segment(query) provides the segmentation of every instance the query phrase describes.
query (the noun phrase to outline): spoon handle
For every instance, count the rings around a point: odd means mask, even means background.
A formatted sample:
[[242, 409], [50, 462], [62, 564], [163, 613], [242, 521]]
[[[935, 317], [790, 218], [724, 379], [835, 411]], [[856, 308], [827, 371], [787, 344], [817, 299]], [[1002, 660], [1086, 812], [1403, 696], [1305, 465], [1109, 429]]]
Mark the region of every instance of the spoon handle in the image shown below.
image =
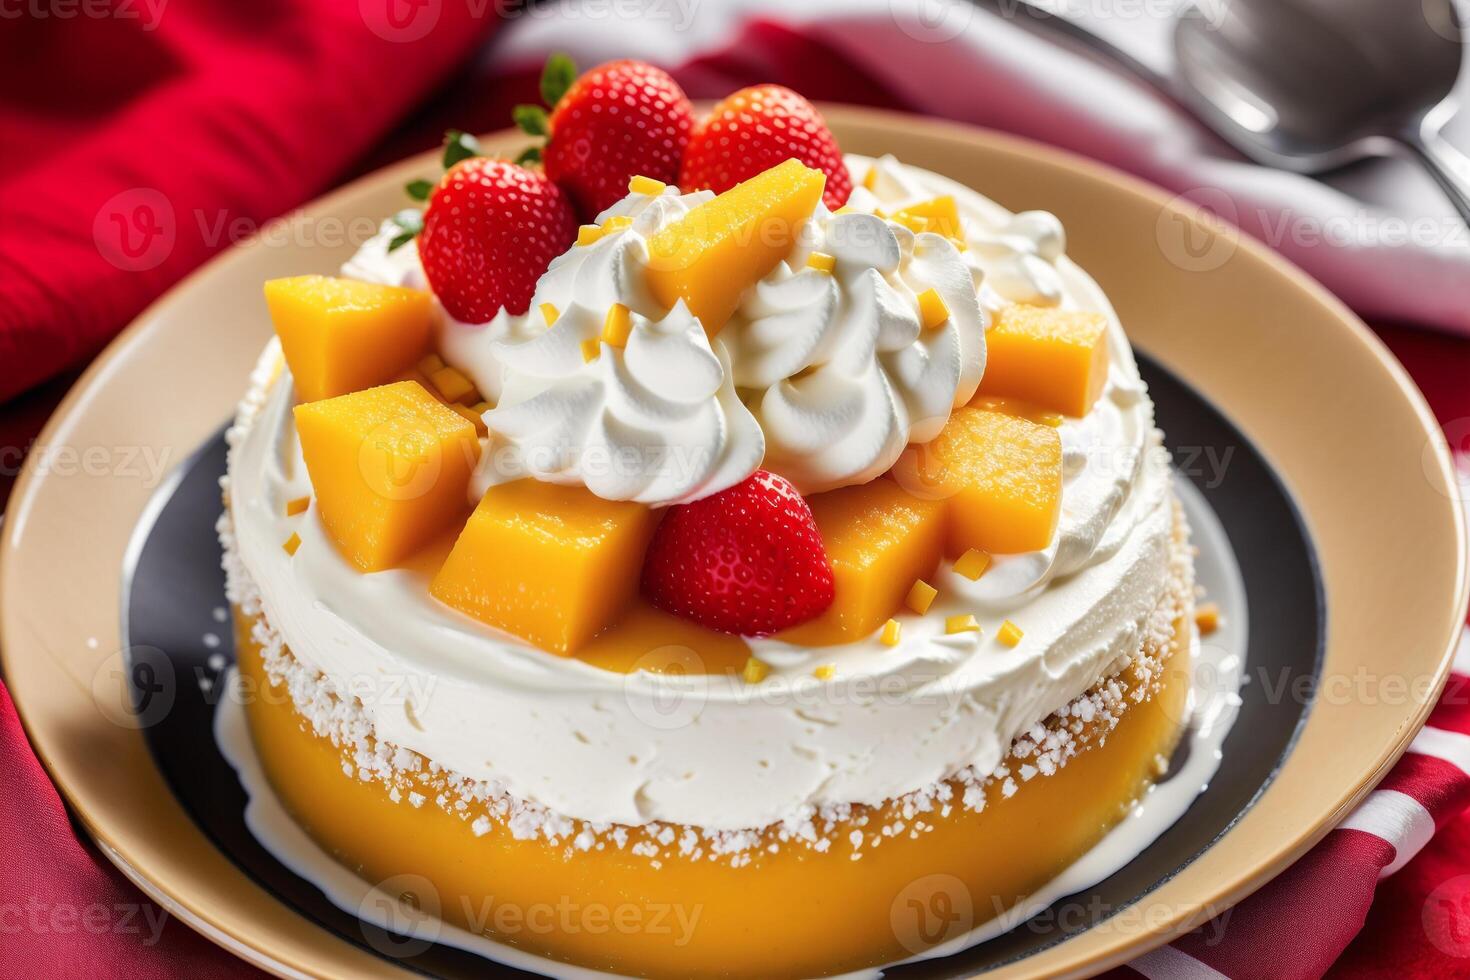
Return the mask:
[[1459, 212], [1466, 224], [1470, 226], [1470, 158], [1444, 138], [1437, 125], [1428, 119], [1418, 126], [1407, 131], [1399, 137], [1400, 141], [1435, 180]]

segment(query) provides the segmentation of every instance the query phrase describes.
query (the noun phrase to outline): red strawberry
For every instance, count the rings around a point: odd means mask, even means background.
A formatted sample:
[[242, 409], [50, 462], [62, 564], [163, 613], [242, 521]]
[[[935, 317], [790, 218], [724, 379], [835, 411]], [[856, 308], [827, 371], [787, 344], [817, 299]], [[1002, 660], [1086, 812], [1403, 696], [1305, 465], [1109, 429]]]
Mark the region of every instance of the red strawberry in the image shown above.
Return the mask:
[[427, 281], [451, 317], [471, 324], [489, 320], [503, 307], [515, 315], [526, 312], [537, 281], [554, 258], [572, 246], [577, 234], [577, 219], [564, 194], [543, 175], [504, 160], [473, 156], [451, 166], [433, 191], [423, 216], [418, 246]]
[[542, 95], [552, 107], [549, 117], [537, 106], [517, 106], [515, 119], [528, 134], [549, 136], [541, 153], [547, 175], [570, 195], [582, 216], [589, 220], [626, 195], [631, 177], [642, 175], [670, 184], [677, 182], [681, 156], [694, 124], [693, 106], [669, 74], [648, 64], [630, 60], [615, 61], [593, 68], [574, 80], [575, 68], [564, 54], [549, 58], [542, 80]]
[[707, 189], [720, 193], [792, 157], [827, 174], [824, 201], [833, 210], [845, 203], [852, 189], [852, 181], [835, 138], [814, 106], [800, 95], [782, 86], [769, 84], [742, 89], [723, 100], [695, 128], [684, 154], [679, 186], [686, 191]]
[[658, 529], [646, 555], [642, 584], [643, 592], [656, 606], [715, 630], [744, 635], [766, 635], [820, 615], [833, 601], [833, 573], [809, 506], [791, 484], [783, 478], [761, 469], [742, 483], [692, 503], [671, 508]]

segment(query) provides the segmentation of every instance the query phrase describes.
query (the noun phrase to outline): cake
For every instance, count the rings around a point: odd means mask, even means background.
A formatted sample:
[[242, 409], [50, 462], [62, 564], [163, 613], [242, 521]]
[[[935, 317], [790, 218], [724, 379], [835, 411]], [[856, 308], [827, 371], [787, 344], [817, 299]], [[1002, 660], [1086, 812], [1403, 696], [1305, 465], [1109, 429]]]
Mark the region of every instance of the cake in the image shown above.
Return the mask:
[[[1161, 773], [1184, 727], [1192, 646], [1193, 572], [1187, 534], [1152, 409], [1121, 325], [1099, 287], [1066, 257], [1062, 224], [1045, 212], [1010, 213], [968, 187], [889, 157], [840, 156], [813, 109], [786, 90], [739, 93], [701, 123], [670, 109], [680, 159], [654, 152], [630, 175], [623, 150], [583, 160], [580, 174], [552, 152], [589, 117], [572, 111], [625, 85], [673, 85], [654, 69], [621, 61], [555, 94], [544, 169], [452, 153], [421, 219], [396, 215], [336, 276], [298, 276], [265, 285], [277, 337], [265, 348], [231, 430], [221, 538], [253, 741], [273, 790], [314, 841], [369, 882], [418, 875], [443, 920], [552, 959], [634, 976], [814, 976], [892, 963], [950, 942], [1035, 892], [1099, 841]], [[800, 140], [779, 126], [751, 132], [742, 170], [718, 155], [731, 130], [764, 114], [800, 117]]]

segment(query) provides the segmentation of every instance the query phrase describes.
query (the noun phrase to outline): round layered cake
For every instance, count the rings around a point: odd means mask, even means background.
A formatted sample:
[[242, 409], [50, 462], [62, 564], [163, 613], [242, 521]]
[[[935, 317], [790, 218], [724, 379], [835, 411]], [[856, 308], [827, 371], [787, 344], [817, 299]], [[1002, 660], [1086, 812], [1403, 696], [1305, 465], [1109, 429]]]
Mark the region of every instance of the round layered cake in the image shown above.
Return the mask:
[[1046, 212], [1010, 213], [965, 186], [893, 160], [846, 157], [857, 186], [842, 207], [830, 209], [809, 169], [786, 163], [719, 195], [636, 180], [541, 275], [525, 312], [464, 324], [439, 303], [416, 249], [390, 224], [331, 280], [307, 276], [266, 286], [276, 327], [232, 428], [222, 538], [243, 674], [263, 693], [246, 706], [262, 767], [287, 810], [327, 852], [371, 882], [412, 874], [428, 882], [443, 920], [552, 959], [630, 975], [771, 976], [836, 974], [920, 955], [1022, 902], [1097, 843], [1162, 772], [1186, 719], [1194, 584], [1188, 538], [1150, 401], [1118, 319], [1098, 286], [1066, 257], [1062, 225]]

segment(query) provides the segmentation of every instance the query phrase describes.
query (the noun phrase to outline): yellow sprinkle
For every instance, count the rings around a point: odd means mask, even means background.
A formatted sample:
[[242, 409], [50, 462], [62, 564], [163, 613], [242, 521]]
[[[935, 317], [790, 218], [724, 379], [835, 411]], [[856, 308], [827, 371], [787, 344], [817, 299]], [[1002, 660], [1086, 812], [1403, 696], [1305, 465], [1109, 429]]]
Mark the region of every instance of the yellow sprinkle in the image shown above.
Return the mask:
[[1014, 647], [1020, 642], [1024, 635], [1022, 630], [1010, 621], [1006, 620], [1002, 624], [997, 633], [997, 639], [1003, 644], [1009, 647]]
[[956, 573], [972, 581], [977, 580], [988, 568], [992, 558], [986, 553], [973, 548], [966, 551], [954, 564], [953, 568]]
[[632, 327], [629, 308], [620, 303], [615, 303], [609, 309], [606, 315], [603, 330], [601, 336], [602, 340], [612, 346], [620, 348], [625, 346], [631, 332]]
[[862, 180], [862, 186], [871, 192], [874, 188], [878, 174], [878, 169], [876, 164], [869, 168]]
[[949, 317], [949, 311], [943, 300], [934, 288], [929, 288], [918, 296], [918, 302], [921, 320], [924, 329], [932, 329], [944, 323]]
[[430, 378], [435, 388], [446, 401], [457, 402], [472, 394], [476, 394], [474, 386], [465, 375], [455, 368], [446, 366], [432, 373]]
[[548, 327], [554, 324], [559, 317], [560, 313], [557, 307], [551, 303], [548, 302], [540, 304], [539, 309]]
[[603, 229], [596, 225], [583, 225], [579, 227], [577, 240], [576, 244], [583, 246], [590, 245], [596, 242], [603, 235]]
[[945, 634], [957, 634], [967, 632], [982, 632], [974, 614], [948, 616], [945, 621]]
[[580, 349], [585, 363], [589, 363], [599, 357], [601, 348], [601, 341], [596, 338], [590, 338], [581, 342]]
[[835, 664], [824, 664], [815, 668], [812, 675], [819, 680], [830, 680], [835, 674]]
[[814, 251], [809, 255], [807, 263], [808, 267], [828, 274], [832, 273], [835, 268], [836, 261], [835, 256], [818, 251]]
[[646, 176], [637, 175], [631, 178], [628, 187], [629, 192], [634, 194], [659, 195], [664, 191], [667, 185], [663, 182]]
[[417, 370], [426, 375], [431, 375], [445, 366], [445, 363], [439, 355], [432, 353], [422, 358], [417, 364]]
[[286, 502], [285, 511], [286, 516], [293, 517], [302, 514], [308, 509], [310, 501], [310, 496], [304, 496]]
[[881, 635], [881, 642], [886, 646], [895, 646], [899, 643], [901, 636], [901, 623], [894, 619], [889, 619], [884, 625]]
[[298, 533], [292, 533], [290, 537], [284, 542], [283, 547], [288, 555], [294, 556], [301, 543], [301, 539]]
[[1060, 427], [1065, 420], [1064, 416], [1055, 412], [1045, 412], [1036, 417], [1036, 421], [1041, 424], [1054, 428]]
[[906, 598], [906, 605], [913, 611], [921, 615], [926, 613], [937, 594], [937, 589], [921, 579], [914, 582]]
[[1206, 602], [1197, 607], [1195, 614], [1195, 623], [1201, 635], [1209, 635], [1219, 628], [1221, 617], [1220, 609], [1215, 602]]
[[755, 684], [760, 683], [768, 676], [770, 669], [768, 665], [754, 657], [749, 657], [745, 664], [742, 673], [743, 678], [746, 683]]

